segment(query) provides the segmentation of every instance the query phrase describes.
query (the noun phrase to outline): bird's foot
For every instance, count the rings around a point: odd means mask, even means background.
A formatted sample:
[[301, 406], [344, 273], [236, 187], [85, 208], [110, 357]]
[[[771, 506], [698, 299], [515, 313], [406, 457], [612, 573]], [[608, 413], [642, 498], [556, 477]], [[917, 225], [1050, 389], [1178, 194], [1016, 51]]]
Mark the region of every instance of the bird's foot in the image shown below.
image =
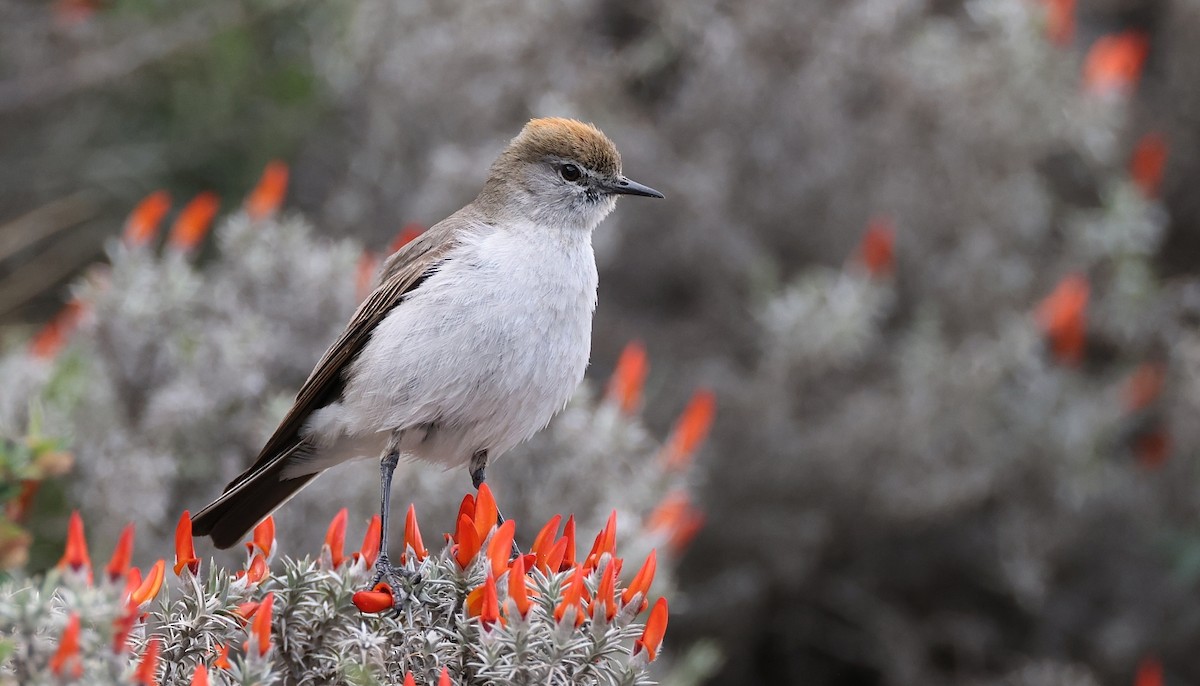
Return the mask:
[[381, 553], [378, 557], [375, 564], [375, 572], [371, 585], [374, 586], [383, 581], [393, 586], [393, 588], [414, 585], [421, 581], [421, 576], [419, 572], [391, 564], [386, 554]]

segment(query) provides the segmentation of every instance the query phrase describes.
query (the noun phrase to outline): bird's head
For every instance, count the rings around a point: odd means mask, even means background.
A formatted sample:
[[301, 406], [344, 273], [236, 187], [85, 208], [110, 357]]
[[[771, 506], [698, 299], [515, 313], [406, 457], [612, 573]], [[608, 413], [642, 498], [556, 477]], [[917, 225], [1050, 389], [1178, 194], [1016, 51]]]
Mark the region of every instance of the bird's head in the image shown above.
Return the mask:
[[491, 211], [511, 217], [528, 219], [540, 223], [591, 230], [613, 209], [618, 195], [629, 195], [664, 198], [660, 192], [629, 179], [622, 174], [620, 154], [611, 140], [593, 125], [565, 118], [532, 119], [513, 140], [493, 164], [480, 199]]

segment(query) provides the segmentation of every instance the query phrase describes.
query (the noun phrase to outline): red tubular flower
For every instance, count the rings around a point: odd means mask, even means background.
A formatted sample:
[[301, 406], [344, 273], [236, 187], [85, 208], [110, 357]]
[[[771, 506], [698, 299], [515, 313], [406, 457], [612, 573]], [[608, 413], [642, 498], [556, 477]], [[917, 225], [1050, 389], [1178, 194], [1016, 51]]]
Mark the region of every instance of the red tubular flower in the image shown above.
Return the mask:
[[69, 570], [77, 574], [84, 574], [89, 585], [92, 581], [92, 568], [88, 552], [82, 519], [77, 510], [73, 511], [69, 519], [67, 539], [64, 555], [58, 563], [58, 567], [63, 570]]
[[132, 631], [138, 619], [139, 613], [137, 606], [132, 604], [127, 606], [120, 616], [113, 620], [113, 629], [114, 627], [112, 650], [115, 655], [123, 655], [128, 647], [128, 638]]
[[342, 508], [333, 518], [326, 534], [323, 550], [328, 550], [333, 569], [339, 567], [345, 558], [343, 553], [348, 513], [347, 508]]
[[1153, 656], [1147, 656], [1140, 661], [1137, 670], [1135, 678], [1135, 686], [1163, 686], [1164, 682], [1163, 667], [1159, 659]]
[[626, 415], [633, 415], [640, 406], [642, 393], [648, 372], [648, 359], [644, 345], [639, 341], [631, 341], [624, 348], [618, 360], [606, 392], [606, 396], [609, 402], [613, 403]]
[[521, 618], [526, 618], [531, 607], [527, 584], [525, 563], [523, 557], [519, 557], [513, 561], [509, 571], [508, 584], [508, 596], [513, 602]]
[[123, 240], [125, 244], [134, 247], [142, 246], [150, 242], [155, 236], [162, 220], [170, 209], [171, 204], [170, 195], [166, 191], [160, 190], [149, 195], [137, 204], [126, 222], [123, 234]]
[[576, 527], [573, 514], [568, 518], [564, 526], [564, 540], [567, 541], [563, 559], [557, 571], [564, 571], [575, 566], [576, 544]]
[[549, 553], [554, 544], [558, 529], [562, 519], [561, 514], [555, 514], [539, 532], [535, 538], [530, 550], [535, 557], [534, 565], [543, 572], [547, 572], [546, 560]]
[[454, 555], [461, 569], [466, 569], [478, 553], [481, 547], [481, 542], [476, 531], [474, 524], [466, 515], [460, 515], [458, 522], [456, 535], [454, 539], [456, 543]]
[[134, 525], [130, 522], [122, 531], [112, 557], [105, 569], [106, 575], [110, 582], [115, 583], [126, 576], [130, 566], [134, 540]]
[[1061, 280], [1053, 292], [1040, 303], [1035, 314], [1035, 319], [1047, 338], [1053, 355], [1062, 363], [1072, 366], [1078, 365], [1083, 360], [1086, 342], [1086, 310], [1090, 294], [1090, 286], [1085, 276], [1077, 273], [1066, 276]]
[[88, 309], [81, 300], [73, 298], [65, 304], [58, 314], [37, 333], [30, 343], [29, 350], [30, 355], [38, 359], [48, 360], [54, 358], [67, 342], [70, 336], [76, 329]]
[[207, 668], [202, 664], [197, 664], [193, 673], [192, 680], [190, 681], [191, 686], [209, 686], [209, 681], [207, 673]]
[[447, 667], [443, 667], [440, 674], [439, 679], [438, 686], [452, 686], [452, 685]]
[[375, 613], [382, 612], [394, 606], [394, 593], [389, 584], [380, 581], [372, 590], [355, 592], [352, 597], [353, 604], [363, 613]]
[[78, 614], [71, 613], [59, 642], [58, 648], [49, 661], [49, 666], [52, 673], [60, 677], [65, 673], [78, 680], [82, 673], [82, 662], [79, 650], [80, 619]]
[[265, 558], [260, 554], [256, 553], [253, 558], [249, 567], [245, 570], [239, 571], [237, 578], [245, 577], [248, 584], [259, 584], [268, 574], [268, 567]]
[[574, 574], [563, 590], [561, 599], [554, 611], [554, 617], [557, 622], [562, 622], [568, 610], [574, 610], [574, 623], [576, 627], [582, 624], [584, 617], [582, 604], [584, 589], [583, 567], [576, 567]]
[[500, 620], [498, 595], [494, 577], [489, 569], [484, 585], [481, 587], [482, 591], [477, 614], [484, 629], [489, 631], [496, 622]]
[[185, 510], [182, 514], [176, 528], [175, 537], [175, 558], [174, 573], [179, 576], [185, 567], [194, 575], [198, 573], [200, 561], [196, 555], [192, 533], [192, 523], [189, 511]]
[[646, 560], [622, 594], [622, 605], [629, 605], [639, 593], [642, 599], [638, 612], [643, 611], [648, 603], [648, 594], [656, 572], [656, 551], [652, 549]]
[[165, 560], [159, 559], [151, 568], [146, 577], [130, 595], [130, 604], [135, 607], [139, 607], [154, 598], [162, 587], [165, 575]]
[[375, 514], [370, 521], [365, 535], [360, 550], [352, 554], [353, 561], [362, 561], [367, 568], [373, 566], [380, 552], [381, 540], [381, 515]]
[[570, 568], [570, 566], [564, 562], [569, 542], [567, 537], [559, 538], [551, 548], [545, 559], [545, 571], [556, 572]]
[[666, 630], [668, 619], [668, 608], [666, 599], [661, 597], [656, 602], [650, 614], [641, 637], [635, 641], [633, 652], [634, 656], [642, 650], [646, 650], [648, 661], [654, 661]]
[[516, 524], [515, 520], [508, 520], [496, 529], [492, 536], [487, 548], [487, 555], [491, 564], [491, 573], [498, 578], [508, 567], [509, 559], [511, 554]]
[[270, 649], [270, 640], [274, 592], [269, 592], [263, 599], [254, 617], [245, 650], [249, 653], [253, 649], [257, 649], [257, 654], [261, 657], [266, 655]]
[[589, 610], [594, 621], [600, 605], [604, 605], [604, 616], [606, 621], [611, 622], [616, 613], [615, 587], [617, 572], [617, 566], [610, 561], [603, 573], [600, 584], [598, 585], [594, 602], [590, 605]]
[[681, 470], [687, 467], [695, 453], [706, 439], [715, 416], [715, 395], [711, 390], [702, 389], [695, 392], [680, 417], [664, 447], [662, 455], [665, 466], [670, 470]]
[[703, 525], [704, 519], [703, 513], [692, 504], [687, 493], [681, 490], [667, 495], [651, 514], [647, 518], [646, 527], [648, 531], [666, 532], [668, 543], [674, 553], [681, 554]]
[[617, 513], [614, 509], [610, 514], [605, 526], [597, 536], [591, 549], [584, 563], [586, 569], [591, 570], [597, 568], [601, 556], [606, 553], [615, 558], [617, 519]]
[[476, 508], [476, 502], [474, 496], [468, 493], [466, 494], [461, 502], [455, 521], [465, 515], [469, 520], [473, 520]]
[[403, 686], [416, 686], [415, 678], [411, 672], [406, 672], [403, 682]]
[[1155, 198], [1159, 196], [1165, 171], [1168, 154], [1168, 148], [1164, 136], [1156, 132], [1150, 132], [1141, 137], [1135, 146], [1130, 163], [1130, 173], [1133, 181], [1146, 198]]
[[202, 192], [194, 197], [181, 211], [173, 225], [168, 240], [168, 245], [177, 251], [186, 252], [193, 250], [202, 242], [219, 208], [220, 200], [214, 192]]
[[425, 231], [425, 227], [418, 223], [414, 222], [410, 222], [403, 227], [395, 237], [389, 246], [389, 253], [394, 253], [408, 244], [417, 238]]
[[895, 259], [895, 242], [896, 230], [894, 222], [889, 217], [876, 217], [870, 221], [857, 249], [855, 258], [858, 263], [862, 265], [870, 276], [876, 278], [886, 277], [893, 272]]
[[478, 489], [478, 495], [475, 501], [475, 507], [472, 517], [478, 539], [481, 542], [486, 539], [488, 534], [498, 523], [499, 511], [490, 487], [484, 482]]
[[262, 601], [247, 601], [239, 604], [233, 611], [234, 614], [243, 620], [243, 624], [255, 616], [262, 605]]
[[157, 686], [158, 682], [156, 677], [161, 645], [161, 640], [156, 637], [150, 640], [133, 676], [134, 683], [143, 686]]
[[265, 558], [270, 559], [276, 540], [276, 530], [273, 516], [269, 515], [254, 528], [252, 541], [244, 544], [247, 548], [249, 555], [253, 556], [257, 550]]
[[221, 669], [230, 669], [232, 666], [228, 658], [229, 648], [229, 644], [220, 644], [217, 655], [214, 661], [214, 667]]
[[405, 552], [403, 553], [401, 558], [402, 562], [406, 560], [407, 551], [412, 550], [415, 557], [418, 562], [423, 561], [428, 555], [428, 550], [425, 548], [419, 528], [414, 506], [411, 503], [406, 514], [403, 543]]
[[287, 164], [277, 160], [267, 164], [257, 185], [245, 202], [245, 211], [252, 220], [260, 220], [274, 215], [282, 205], [286, 194], [289, 177], [289, 170]]
[[1083, 70], [1083, 83], [1085, 91], [1095, 94], [1126, 93], [1133, 90], [1140, 79], [1149, 50], [1149, 39], [1145, 33], [1137, 30], [1129, 30], [1121, 33], [1104, 36], [1098, 39], [1089, 50], [1085, 59]]

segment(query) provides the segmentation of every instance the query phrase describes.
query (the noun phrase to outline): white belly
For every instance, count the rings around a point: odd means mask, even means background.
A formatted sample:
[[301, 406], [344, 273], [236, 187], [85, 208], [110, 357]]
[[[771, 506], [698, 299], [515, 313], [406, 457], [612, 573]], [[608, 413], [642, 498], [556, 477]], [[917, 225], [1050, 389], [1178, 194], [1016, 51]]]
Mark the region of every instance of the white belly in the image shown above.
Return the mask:
[[497, 232], [455, 251], [439, 270], [386, 316], [349, 370], [343, 401], [315, 413], [307, 428], [320, 447], [311, 466], [323, 468], [352, 457], [377, 457], [392, 430], [404, 430], [402, 449], [414, 456], [448, 466], [466, 464], [475, 452], [487, 449], [492, 460], [544, 427], [566, 404], [584, 375], [590, 352], [591, 324], [596, 296], [596, 272], [589, 237], [581, 234], [572, 245], [552, 244], [536, 248], [518, 236]]

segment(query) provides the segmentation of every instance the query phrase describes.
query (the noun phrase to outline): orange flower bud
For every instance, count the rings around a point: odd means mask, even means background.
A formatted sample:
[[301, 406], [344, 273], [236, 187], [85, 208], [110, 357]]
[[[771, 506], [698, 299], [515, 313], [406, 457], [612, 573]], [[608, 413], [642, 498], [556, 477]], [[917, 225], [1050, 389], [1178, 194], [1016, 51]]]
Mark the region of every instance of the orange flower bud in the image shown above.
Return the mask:
[[92, 582], [92, 569], [87, 547], [82, 518], [77, 510], [73, 511], [69, 519], [67, 539], [64, 555], [60, 560], [58, 564], [59, 569], [85, 574], [88, 584]]
[[642, 599], [638, 612], [643, 611], [648, 603], [648, 594], [656, 572], [656, 551], [652, 549], [646, 560], [622, 594], [622, 604], [628, 606], [639, 593]]
[[666, 630], [668, 619], [668, 608], [666, 599], [660, 597], [656, 602], [650, 614], [641, 637], [635, 641], [633, 655], [645, 650], [649, 661], [654, 661]]
[[557, 571], [564, 571], [575, 566], [576, 544], [576, 527], [573, 514], [568, 517], [564, 527], [564, 540], [566, 540], [566, 546], [563, 559]]
[[556, 514], [544, 525], [535, 538], [531, 548], [531, 553], [535, 555], [535, 566], [545, 572], [549, 570], [545, 564], [547, 557], [555, 542], [555, 538], [562, 518], [561, 514]]
[[175, 537], [175, 559], [174, 572], [178, 577], [185, 567], [194, 575], [199, 572], [200, 560], [196, 555], [192, 533], [192, 523], [189, 511], [185, 510], [182, 514], [176, 528]]
[[456, 546], [454, 554], [457, 562], [462, 569], [466, 569], [478, 553], [481, 547], [481, 543], [473, 523], [466, 515], [460, 515], [455, 538]]
[[114, 583], [126, 576], [130, 566], [134, 540], [134, 525], [130, 522], [122, 531], [112, 557], [105, 569], [109, 581]]
[[402, 555], [402, 561], [408, 550], [412, 550], [415, 557], [418, 562], [423, 561], [428, 555], [428, 551], [424, 546], [418, 524], [414, 506], [411, 503], [406, 514], [403, 544], [405, 551]]
[[645, 347], [640, 341], [631, 341], [625, 346], [618, 360], [606, 393], [607, 399], [618, 406], [625, 415], [633, 415], [640, 405], [643, 388], [648, 372], [648, 362]]
[[895, 255], [895, 240], [896, 230], [894, 222], [888, 217], [876, 217], [870, 221], [856, 251], [856, 261], [863, 266], [871, 277], [880, 278], [890, 275], [894, 271]]
[[687, 467], [695, 453], [707, 438], [715, 416], [715, 395], [711, 390], [702, 389], [695, 392], [680, 417], [666, 443], [662, 455], [665, 466], [670, 470], [681, 470]]
[[135, 607], [139, 607], [156, 597], [163, 584], [165, 573], [165, 560], [159, 559], [151, 568], [145, 579], [132, 593], [130, 597], [130, 604]]
[[584, 567], [589, 570], [597, 568], [601, 555], [606, 553], [615, 557], [616, 541], [617, 513], [614, 509], [610, 514], [605, 526], [597, 536], [591, 549], [584, 563]]
[[531, 607], [527, 584], [525, 563], [523, 557], [519, 557], [513, 561], [509, 571], [508, 584], [508, 596], [514, 603], [518, 613], [522, 618], [526, 618]]
[[1085, 91], [1095, 94], [1126, 93], [1133, 90], [1140, 79], [1149, 50], [1149, 39], [1145, 33], [1137, 30], [1129, 30], [1121, 33], [1104, 36], [1096, 40], [1086, 55], [1083, 70], [1083, 83]]
[[595, 600], [589, 607], [592, 618], [596, 620], [596, 613], [603, 604], [605, 621], [611, 622], [616, 613], [615, 590], [617, 571], [616, 565], [610, 562], [605, 568], [599, 585], [596, 592]]
[[1164, 175], [1168, 156], [1168, 148], [1165, 138], [1157, 132], [1150, 132], [1141, 137], [1135, 146], [1130, 164], [1130, 173], [1133, 181], [1146, 198], [1155, 198], [1159, 196]]
[[220, 644], [217, 655], [214, 661], [214, 667], [221, 669], [230, 669], [232, 666], [228, 658], [229, 648], [229, 644]]
[[394, 593], [389, 584], [380, 581], [372, 590], [355, 592], [352, 597], [353, 604], [363, 613], [377, 613], [382, 612], [394, 606]]
[[209, 686], [209, 681], [207, 673], [207, 668], [202, 664], [197, 664], [193, 673], [192, 680], [190, 681], [191, 686]]
[[482, 541], [486, 539], [489, 532], [498, 523], [499, 513], [491, 488], [484, 482], [479, 488], [472, 517], [478, 539]]
[[1035, 316], [1036, 320], [1049, 342], [1052, 353], [1061, 363], [1073, 366], [1082, 362], [1085, 352], [1086, 338], [1086, 310], [1090, 294], [1090, 287], [1086, 278], [1081, 274], [1072, 274], [1063, 278], [1052, 293], [1043, 300], [1038, 307]]
[[155, 637], [150, 640], [133, 676], [134, 683], [143, 686], [157, 686], [157, 672], [161, 642], [159, 638]]
[[203, 240], [219, 208], [220, 200], [215, 193], [205, 191], [195, 196], [180, 212], [173, 225], [168, 240], [168, 244], [171, 248], [181, 252], [187, 252], [196, 248]]
[[352, 557], [356, 562], [361, 560], [367, 568], [374, 565], [380, 551], [381, 541], [381, 515], [375, 514], [370, 521], [365, 535], [360, 550], [352, 554]]
[[253, 556], [256, 551], [261, 552], [262, 556], [268, 559], [271, 557], [276, 540], [276, 530], [273, 516], [269, 515], [254, 528], [252, 541], [244, 544], [248, 551], [248, 555]]
[[52, 673], [59, 676], [65, 673], [77, 679], [82, 675], [82, 662], [79, 651], [80, 618], [78, 614], [71, 613], [59, 642], [58, 648], [49, 661], [49, 666]]
[[348, 513], [347, 508], [341, 508], [333, 518], [326, 534], [323, 550], [328, 550], [333, 568], [339, 567], [344, 559], [344, 545]]
[[584, 589], [583, 567], [576, 567], [573, 576], [563, 590], [561, 599], [554, 611], [554, 617], [557, 622], [562, 622], [568, 610], [574, 610], [574, 623], [577, 628], [584, 621], [584, 613], [582, 604]]
[[162, 220], [170, 209], [171, 204], [170, 195], [166, 191], [160, 190], [147, 196], [136, 205], [126, 222], [123, 235], [124, 244], [134, 247], [145, 245], [154, 239]]
[[260, 220], [274, 215], [282, 205], [286, 194], [289, 177], [289, 170], [287, 164], [277, 160], [267, 164], [258, 183], [245, 203], [245, 211], [252, 220]]
[[252, 623], [249, 637], [246, 644], [246, 651], [250, 652], [252, 648], [256, 648], [259, 656], [265, 656], [270, 648], [270, 640], [274, 592], [269, 592], [263, 599], [255, 615]]
[[516, 524], [515, 520], [508, 520], [496, 529], [492, 536], [487, 548], [487, 555], [491, 563], [491, 573], [498, 578], [508, 568], [509, 560], [511, 554]]
[[403, 686], [416, 686], [415, 678], [411, 672], [406, 672], [403, 682]]
[[452, 686], [450, 678], [447, 667], [443, 667], [439, 677], [439, 686]]

